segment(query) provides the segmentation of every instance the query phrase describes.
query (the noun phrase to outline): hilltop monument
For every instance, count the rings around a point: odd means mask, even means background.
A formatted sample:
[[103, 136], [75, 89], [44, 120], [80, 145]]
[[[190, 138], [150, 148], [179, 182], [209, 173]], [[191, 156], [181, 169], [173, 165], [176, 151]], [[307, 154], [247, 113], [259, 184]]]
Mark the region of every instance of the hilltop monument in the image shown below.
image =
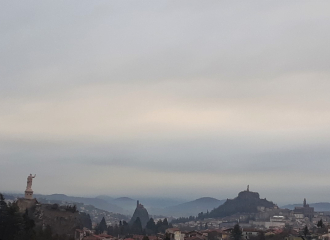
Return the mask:
[[272, 202], [268, 201], [265, 199], [261, 199], [259, 194], [260, 193], [251, 191], [249, 186], [248, 184], [246, 190], [240, 192], [236, 198], [232, 199], [228, 199], [225, 203], [214, 209], [209, 213], [209, 217], [215, 218], [231, 216], [231, 215], [239, 213], [258, 213], [258, 207], [262, 207], [271, 209], [276, 208], [276, 205]]
[[27, 184], [25, 192], [25, 197], [23, 198], [18, 198], [17, 202], [17, 206], [18, 206], [20, 212], [23, 213], [27, 210], [29, 210], [34, 206], [37, 204], [37, 200], [34, 198], [33, 197], [32, 182], [34, 177], [35, 179], [36, 175], [33, 176], [31, 173], [27, 178]]
[[33, 178], [37, 177], [36, 176], [36, 173], [33, 177], [32, 174], [30, 174], [27, 178], [27, 186], [25, 192], [25, 199], [29, 199], [29, 200], [33, 199], [33, 195], [32, 184]]

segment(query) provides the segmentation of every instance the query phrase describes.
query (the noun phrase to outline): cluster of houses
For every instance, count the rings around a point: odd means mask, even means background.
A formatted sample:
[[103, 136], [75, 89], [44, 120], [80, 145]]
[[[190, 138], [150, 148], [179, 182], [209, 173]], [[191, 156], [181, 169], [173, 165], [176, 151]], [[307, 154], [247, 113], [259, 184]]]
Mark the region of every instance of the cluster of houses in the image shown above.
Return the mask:
[[[234, 228], [210, 229], [199, 231], [195, 230], [191, 231], [182, 231], [178, 228], [170, 228], [166, 230], [165, 234], [160, 234], [148, 236], [148, 240], [163, 240], [167, 239], [172, 240], [227, 240], [231, 239], [231, 233]], [[77, 229], [75, 233], [75, 240], [145, 240], [146, 236], [142, 235], [133, 235], [126, 237], [115, 237], [104, 233], [99, 235], [93, 234], [93, 231], [86, 229], [81, 230]], [[262, 233], [265, 239], [270, 239], [277, 235], [284, 233], [285, 230], [282, 228], [271, 228], [267, 230], [262, 230], [254, 228], [241, 228], [242, 234], [242, 240], [262, 239], [259, 237]], [[304, 236], [302, 230], [298, 230], [292, 229], [281, 239], [286, 240], [304, 240], [308, 239], [313, 240], [330, 240], [330, 228], [325, 228], [326, 233], [320, 234], [313, 233], [308, 236]]]
[[226, 217], [219, 219], [207, 218], [202, 220], [179, 223], [173, 224], [173, 226], [182, 229], [191, 229], [204, 230], [206, 225], [208, 229], [209, 228], [214, 229], [219, 229], [227, 227], [232, 227], [237, 224], [244, 228], [255, 228], [260, 230], [264, 230], [275, 228], [282, 228], [286, 226], [289, 226], [296, 229], [300, 229], [306, 226], [311, 229], [314, 226], [322, 219], [323, 223], [327, 223], [330, 222], [330, 212], [315, 212], [313, 207], [310, 207], [306, 202], [305, 198], [302, 207], [297, 207], [293, 210], [285, 209], [281, 209], [277, 207], [272, 208], [258, 207], [258, 213], [239, 213]]
[[101, 234], [95, 234], [94, 231], [87, 228], [82, 228], [84, 229], [77, 229], [75, 230], [74, 239], [77, 240], [113, 240], [114, 238], [114, 237], [105, 233]]
[[[297, 207], [293, 210], [276, 208], [269, 208], [259, 207], [257, 213], [249, 214], [242, 214], [238, 213], [221, 219], [213, 219], [211, 218], [182, 223], [173, 224], [174, 228], [168, 228], [164, 234], [160, 233], [156, 235], [148, 236], [148, 240], [226, 240], [230, 238], [234, 225], [239, 224], [242, 231], [242, 238], [246, 240], [256, 238], [262, 234], [265, 238], [277, 235], [283, 233], [287, 240], [301, 240], [307, 234], [302, 231], [306, 228], [310, 229], [309, 239], [330, 240], [330, 232], [326, 226], [330, 224], [330, 212], [314, 212], [314, 208], [308, 206], [305, 198], [302, 207]], [[94, 234], [93, 231], [86, 229], [81, 230], [77, 229], [75, 235], [75, 240], [146, 240], [146, 237], [142, 235], [131, 235], [128, 237], [110, 236], [105, 233], [98, 235]], [[321, 220], [322, 226], [317, 228]], [[289, 228], [291, 232], [284, 232]]]
[[[262, 230], [255, 228], [245, 228], [241, 227], [242, 234], [241, 238], [242, 240], [263, 239], [271, 239], [275, 236], [281, 234], [282, 240], [304, 240], [308, 239], [313, 240], [330, 240], [330, 226], [321, 229], [317, 229], [317, 231], [308, 233], [308, 235], [304, 235], [303, 229], [290, 229], [290, 230], [283, 228], [271, 228], [266, 230]], [[177, 228], [172, 228], [165, 231], [170, 235], [170, 240], [227, 240], [231, 239], [233, 228], [210, 229], [199, 231], [194, 230], [192, 231], [182, 231]], [[142, 240], [140, 239], [133, 239], [136, 240]], [[162, 237], [158, 239], [163, 239]]]

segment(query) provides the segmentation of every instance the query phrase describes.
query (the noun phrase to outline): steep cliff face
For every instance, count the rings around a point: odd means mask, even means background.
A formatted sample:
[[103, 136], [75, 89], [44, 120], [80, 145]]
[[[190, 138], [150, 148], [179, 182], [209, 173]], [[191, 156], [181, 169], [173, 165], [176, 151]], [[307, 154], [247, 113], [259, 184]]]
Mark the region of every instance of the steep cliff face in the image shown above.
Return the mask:
[[265, 199], [260, 199], [259, 194], [260, 193], [247, 191], [241, 191], [235, 199], [229, 199], [222, 205], [215, 209], [210, 212], [209, 216], [212, 217], [224, 217], [232, 215], [238, 213], [256, 213], [258, 212], [257, 208], [258, 206], [268, 208], [274, 208], [275, 206], [276, 205], [272, 202], [268, 201]]
[[35, 207], [38, 203], [36, 199], [31, 199], [19, 198], [16, 202], [19, 209], [20, 214], [21, 213], [23, 213], [27, 210], [26, 209], [28, 210], [32, 208], [36, 208]]
[[23, 212], [27, 209], [29, 215], [35, 222], [37, 228], [47, 227], [47, 225], [51, 227], [53, 234], [63, 235], [74, 236], [75, 229], [79, 228], [80, 230], [84, 227], [91, 229], [92, 227], [90, 216], [87, 214], [75, 211], [75, 209], [57, 205], [58, 204], [41, 204], [36, 201], [34, 201], [23, 199], [18, 199], [17, 203], [19, 207], [21, 212]]
[[240, 199], [244, 199], [251, 200], [253, 199], [257, 201], [260, 199], [259, 193], [255, 192], [247, 191], [243, 191], [239, 193], [237, 198]]
[[146, 225], [149, 220], [149, 216], [148, 212], [144, 207], [143, 205], [139, 203], [139, 200], [137, 203], [137, 206], [132, 217], [130, 221], [130, 224], [133, 224], [135, 220], [139, 217], [141, 221], [142, 226], [144, 229]]
[[44, 204], [40, 204], [42, 205], [37, 205], [35, 209], [31, 212], [36, 223], [36, 226], [45, 226], [49, 225], [51, 228], [54, 234], [62, 235], [63, 234], [73, 236], [75, 229], [79, 228], [80, 230], [84, 227], [91, 228], [91, 221], [89, 215], [75, 211], [68, 210], [64, 207], [61, 207], [55, 204], [54, 205]]

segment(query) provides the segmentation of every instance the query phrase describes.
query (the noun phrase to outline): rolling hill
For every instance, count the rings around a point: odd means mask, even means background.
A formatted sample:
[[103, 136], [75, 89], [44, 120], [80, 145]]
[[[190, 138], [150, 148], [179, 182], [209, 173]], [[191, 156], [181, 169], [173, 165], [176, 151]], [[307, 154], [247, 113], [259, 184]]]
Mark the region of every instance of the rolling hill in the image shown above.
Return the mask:
[[220, 206], [221, 205], [226, 201], [224, 200], [219, 200], [215, 198], [208, 197], [204, 197], [188, 202], [187, 202], [180, 204], [174, 206], [166, 207], [162, 209], [153, 210], [152, 213], [156, 212], [156, 214], [165, 215], [163, 216], [183, 217], [196, 216], [198, 213], [203, 212], [211, 211], [213, 209]]
[[224, 204], [213, 210], [209, 213], [208, 217], [213, 217], [213, 218], [230, 216], [231, 215], [238, 213], [255, 213], [257, 212], [257, 208], [258, 206], [262, 206], [267, 208], [271, 208], [275, 207], [275, 203], [265, 200], [267, 199], [260, 199], [259, 195], [260, 194], [256, 192], [252, 192], [247, 190], [248, 191], [243, 191], [239, 193], [237, 197], [233, 199], [227, 199], [227, 200]]

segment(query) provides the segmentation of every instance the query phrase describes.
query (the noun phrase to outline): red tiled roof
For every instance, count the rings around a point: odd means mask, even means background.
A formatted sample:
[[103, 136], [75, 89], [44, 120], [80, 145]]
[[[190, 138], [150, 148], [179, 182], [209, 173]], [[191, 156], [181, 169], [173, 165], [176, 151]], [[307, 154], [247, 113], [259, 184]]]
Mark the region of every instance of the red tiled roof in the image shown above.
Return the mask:
[[108, 238], [113, 238], [113, 236], [106, 234], [102, 233], [104, 234], [100, 234], [97, 236]]
[[203, 233], [215, 232], [222, 233], [222, 230], [220, 229], [209, 229], [201, 231]]
[[190, 233], [196, 233], [201, 234], [201, 232], [194, 230], [187, 232]]
[[174, 231], [172, 232], [176, 231], [180, 231], [180, 229], [178, 228], [169, 228], [165, 230], [168, 231]]
[[149, 240], [157, 240], [159, 238], [157, 236], [151, 235], [152, 236], [148, 236]]
[[184, 239], [186, 240], [200, 240], [204, 239], [204, 238], [196, 236], [194, 237], [188, 237]]
[[142, 240], [144, 236], [145, 235], [133, 235], [133, 237], [132, 238], [136, 240], [137, 239], [141, 239]]
[[252, 228], [243, 228], [242, 231], [245, 232], [260, 232], [262, 231]]
[[82, 239], [84, 240], [99, 240], [103, 238], [97, 236], [93, 235], [94, 236], [87, 236]]

